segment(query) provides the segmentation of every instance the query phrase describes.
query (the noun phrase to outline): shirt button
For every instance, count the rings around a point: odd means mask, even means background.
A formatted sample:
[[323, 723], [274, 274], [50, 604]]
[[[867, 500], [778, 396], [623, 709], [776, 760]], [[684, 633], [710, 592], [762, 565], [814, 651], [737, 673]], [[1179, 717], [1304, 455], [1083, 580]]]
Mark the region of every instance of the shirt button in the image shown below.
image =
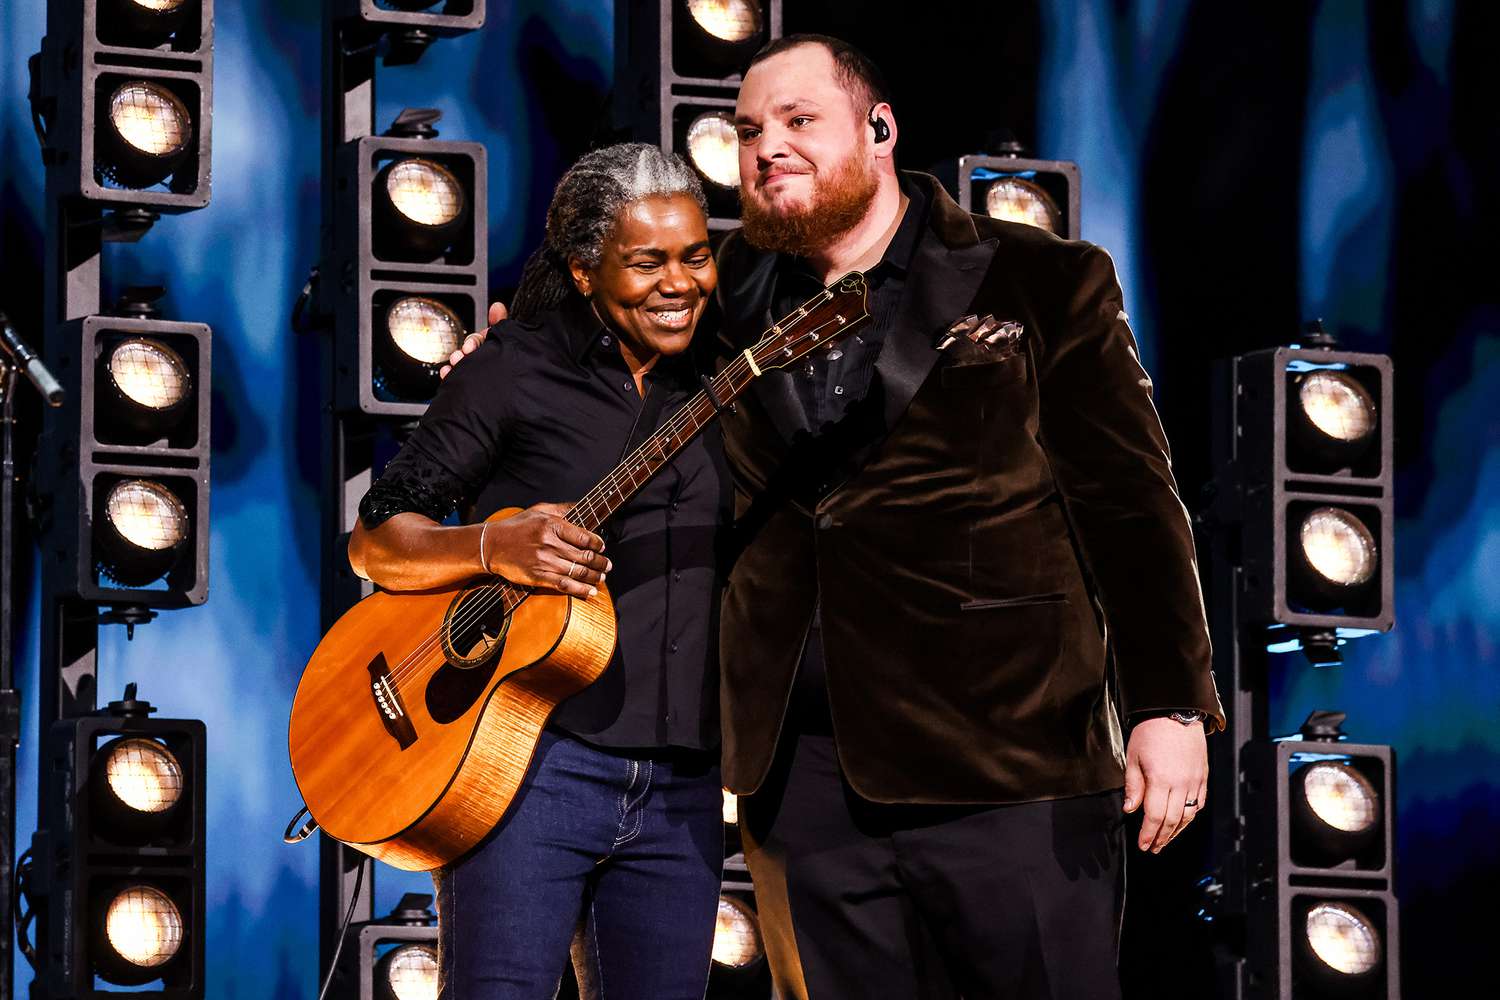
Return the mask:
[[607, 334], [601, 337], [601, 344], [606, 347], [610, 346], [612, 343], [612, 338]]
[[679, 646], [677, 642], [673, 641], [669, 647], [669, 652], [674, 653], [678, 651]]
[[674, 571], [672, 575], [672, 580], [675, 582], [680, 582], [682, 578], [682, 575], [680, 571]]
[[630, 391], [632, 388], [632, 383], [628, 380], [622, 383], [622, 388], [627, 391]]
[[842, 395], [844, 392], [844, 388], [840, 385], [834, 387], [833, 391], [835, 395]]
[[831, 514], [825, 513], [818, 516], [815, 523], [817, 528], [821, 530], [825, 530], [831, 527], [833, 523], [833, 519]]

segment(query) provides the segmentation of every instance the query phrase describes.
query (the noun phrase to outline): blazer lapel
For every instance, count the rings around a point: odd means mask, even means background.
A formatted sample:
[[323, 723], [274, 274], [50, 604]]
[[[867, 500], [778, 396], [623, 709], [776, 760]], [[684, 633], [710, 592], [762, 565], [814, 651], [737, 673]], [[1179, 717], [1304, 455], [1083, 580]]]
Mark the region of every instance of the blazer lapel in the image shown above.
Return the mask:
[[[941, 356], [934, 346], [935, 338], [956, 319], [968, 312], [994, 259], [996, 240], [976, 242], [951, 248], [930, 228], [920, 241], [909, 272], [905, 292], [875, 366], [883, 385], [883, 419], [888, 432], [899, 420]], [[935, 203], [933, 212], [941, 210]]]

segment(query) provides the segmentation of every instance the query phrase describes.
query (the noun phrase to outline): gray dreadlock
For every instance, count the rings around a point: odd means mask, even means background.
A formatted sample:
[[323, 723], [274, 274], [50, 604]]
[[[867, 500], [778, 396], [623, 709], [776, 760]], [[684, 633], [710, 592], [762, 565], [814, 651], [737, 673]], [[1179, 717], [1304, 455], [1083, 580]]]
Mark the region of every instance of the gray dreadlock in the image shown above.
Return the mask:
[[560, 179], [548, 209], [544, 243], [527, 261], [510, 310], [516, 319], [528, 319], [559, 304], [576, 291], [567, 265], [575, 258], [591, 268], [600, 264], [605, 239], [610, 235], [621, 212], [631, 203], [648, 196], [683, 194], [691, 195], [707, 214], [707, 203], [699, 178], [680, 157], [645, 143], [622, 143], [585, 153]]

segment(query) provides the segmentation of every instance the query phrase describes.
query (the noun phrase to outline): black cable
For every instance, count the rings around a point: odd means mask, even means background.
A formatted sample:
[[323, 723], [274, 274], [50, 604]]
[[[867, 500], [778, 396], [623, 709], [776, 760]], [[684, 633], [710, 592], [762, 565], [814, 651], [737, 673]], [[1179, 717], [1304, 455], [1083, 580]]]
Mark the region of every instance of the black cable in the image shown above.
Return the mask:
[[324, 1000], [337, 970], [338, 962], [361, 891], [364, 874], [370, 862], [361, 860], [358, 868], [353, 892], [340, 928], [338, 940], [331, 959], [329, 968], [316, 1000]]
[[[13, 875], [13, 888], [12, 909], [17, 939], [17, 946], [33, 970], [37, 969], [35, 951], [28, 937], [28, 929], [35, 915], [30, 906], [28, 890], [29, 886], [30, 862], [32, 852], [29, 847], [17, 859]], [[24, 913], [20, 910], [23, 896], [27, 899], [28, 907]]]

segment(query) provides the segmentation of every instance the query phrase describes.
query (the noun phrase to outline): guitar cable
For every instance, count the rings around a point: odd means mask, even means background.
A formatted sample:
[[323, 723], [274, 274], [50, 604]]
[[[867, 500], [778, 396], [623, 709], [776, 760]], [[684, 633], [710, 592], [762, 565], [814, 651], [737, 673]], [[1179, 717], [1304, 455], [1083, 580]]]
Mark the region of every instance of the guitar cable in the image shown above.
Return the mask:
[[[325, 1000], [335, 974], [355, 909], [362, 891], [365, 871], [374, 862], [364, 861], [358, 865], [352, 895], [339, 929], [337, 941], [329, 966], [316, 999]], [[306, 840], [320, 825], [311, 817], [307, 806], [303, 805], [287, 825], [282, 840], [287, 844], [296, 844]], [[294, 831], [298, 821], [308, 815], [307, 821]]]
[[338, 967], [338, 963], [356, 905], [361, 894], [364, 875], [371, 862], [363, 862], [358, 865], [354, 887], [349, 904], [341, 924], [337, 942], [327, 971], [316, 1000], [325, 1000], [327, 994]]

